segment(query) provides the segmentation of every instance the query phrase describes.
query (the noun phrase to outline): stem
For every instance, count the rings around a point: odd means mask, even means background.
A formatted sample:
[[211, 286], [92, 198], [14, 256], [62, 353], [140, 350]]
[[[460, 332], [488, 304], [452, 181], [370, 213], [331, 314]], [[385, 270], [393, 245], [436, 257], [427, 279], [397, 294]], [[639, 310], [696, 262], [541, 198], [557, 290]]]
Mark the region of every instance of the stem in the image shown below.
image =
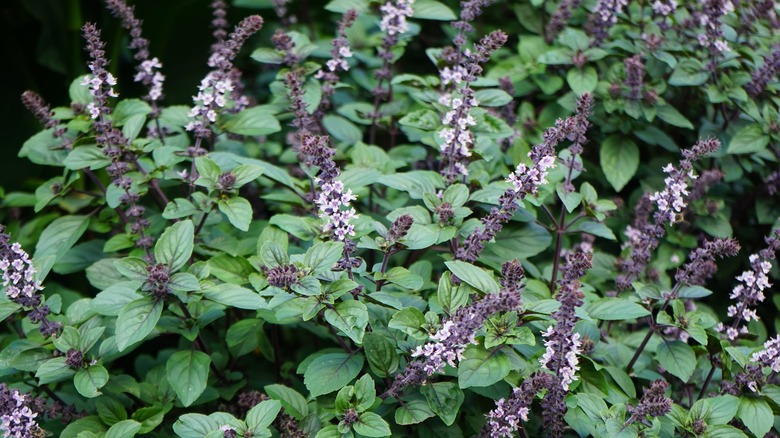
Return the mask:
[[[394, 253], [392, 250], [389, 250], [384, 254], [379, 273], [383, 274], [385, 273], [387, 268], [390, 256]], [[378, 280], [376, 284], [377, 284], [376, 292], [377, 292], [381, 291], [382, 287], [385, 283], [384, 279], [379, 279], [381, 280]]]
[[[714, 364], [712, 364], [712, 366], [698, 395], [697, 401], [703, 398], [706, 393], [706, 389], [707, 389], [714, 375], [716, 368]], [[711, 358], [711, 363], [712, 361], [712, 356]]]
[[[650, 318], [650, 329], [627, 366], [626, 373], [630, 373], [633, 367], [652, 336], [655, 332], [656, 326], [652, 315]], [[683, 283], [676, 283], [675, 286], [668, 296], [659, 310], [656, 314], [656, 317], [667, 308], [669, 304], [676, 296]]]
[[204, 225], [208, 216], [210, 213], [214, 208], [214, 204], [212, 203], [210, 209], [204, 213], [196, 228], [194, 232], [194, 235], [198, 236], [197, 235], [200, 231]]
[[560, 266], [563, 235], [565, 231], [565, 215], [566, 211], [565, 206], [562, 206], [561, 211], [560, 218], [556, 225], [556, 243], [553, 266], [549, 287], [552, 295]]
[[[202, 337], [202, 335], [199, 331], [196, 338], [196, 343], [199, 349], [205, 353], [209, 356], [211, 356], [211, 352], [206, 343]], [[224, 375], [216, 366], [211, 360], [210, 362], [210, 366], [212, 370], [215, 374], [220, 382], [224, 384], [230, 383]], [[185, 304], [179, 301], [178, 305], [187, 320], [194, 320], [193, 316], [189, 311]]]

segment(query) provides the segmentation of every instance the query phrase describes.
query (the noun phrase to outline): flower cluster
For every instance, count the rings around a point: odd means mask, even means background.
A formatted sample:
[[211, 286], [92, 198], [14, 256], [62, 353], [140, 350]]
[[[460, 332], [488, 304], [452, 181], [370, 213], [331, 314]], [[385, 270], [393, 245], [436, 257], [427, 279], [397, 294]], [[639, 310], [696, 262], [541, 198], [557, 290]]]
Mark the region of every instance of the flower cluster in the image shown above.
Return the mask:
[[777, 253], [780, 248], [780, 229], [776, 229], [771, 236], [766, 238], [767, 247], [761, 250], [756, 254], [752, 254], [749, 258], [751, 269], [742, 272], [736, 279], [740, 282], [732, 291], [729, 299], [736, 300], [736, 304], [728, 307], [728, 316], [734, 319], [731, 325], [727, 326], [721, 322], [715, 328], [718, 332], [725, 333], [729, 340], [734, 341], [742, 334], [748, 333], [747, 326], [742, 324], [759, 318], [756, 312], [756, 306], [765, 299], [764, 291], [771, 286], [767, 275], [771, 269], [771, 260], [775, 259]]
[[414, 222], [414, 220], [412, 216], [408, 214], [403, 214], [396, 219], [392, 224], [390, 228], [385, 236], [385, 239], [390, 242], [396, 243], [405, 237], [409, 231]]
[[654, 13], [661, 16], [668, 16], [674, 13], [678, 5], [676, 0], [655, 0], [651, 6]]
[[405, 386], [422, 384], [430, 376], [444, 369], [445, 365], [456, 366], [467, 346], [476, 343], [474, 336], [488, 318], [496, 313], [517, 310], [521, 304], [520, 292], [523, 286], [519, 283], [524, 277], [524, 270], [517, 259], [503, 264], [502, 271], [504, 279], [501, 290], [497, 293], [487, 294], [480, 300], [468, 306], [459, 308], [449, 320], [443, 322], [440, 328], [430, 337], [433, 341], [417, 347], [411, 357], [419, 357], [423, 360], [410, 362], [402, 372], [397, 374], [389, 392], [397, 395]]
[[[129, 142], [122, 132], [113, 126], [112, 122], [107, 118], [111, 113], [111, 109], [107, 103], [109, 96], [117, 96], [111, 87], [116, 84], [115, 78], [104, 69], [108, 63], [105, 57], [105, 43], [101, 40], [100, 32], [93, 24], [87, 23], [82, 27], [83, 35], [87, 43], [86, 47], [92, 61], [89, 64], [92, 75], [85, 78], [83, 85], [88, 85], [93, 98], [88, 107], [94, 121], [94, 128], [98, 145], [102, 147], [103, 154], [110, 159], [111, 163], [106, 169], [114, 185], [120, 188], [125, 192], [120, 198], [121, 204], [127, 207], [127, 212], [119, 211], [119, 215], [128, 226], [131, 234], [137, 235], [136, 246], [147, 250], [153, 246], [153, 238], [145, 234], [144, 230], [149, 227], [149, 221], [143, 217], [145, 212], [145, 208], [137, 204], [140, 199], [140, 195], [132, 191], [133, 181], [127, 174], [131, 171], [131, 167], [135, 166], [139, 171], [144, 172], [137, 164], [137, 158], [134, 153], [127, 148]], [[155, 182], [151, 182], [152, 187], [157, 187]]]
[[30, 438], [43, 435], [44, 433], [40, 428], [35, 419], [39, 415], [31, 409], [29, 395], [20, 393], [17, 389], [11, 389], [7, 387], [5, 383], [0, 383], [0, 429], [3, 433], [3, 438]]
[[82, 29], [84, 37], [87, 42], [87, 49], [92, 60], [88, 65], [92, 75], [86, 75], [81, 85], [88, 87], [93, 100], [87, 106], [87, 110], [92, 119], [97, 119], [111, 112], [108, 102], [108, 97], [119, 97], [113, 88], [117, 83], [116, 78], [110, 73], [106, 69], [108, 62], [105, 57], [105, 44], [100, 38], [100, 32], [92, 23], [86, 23]]
[[469, 113], [471, 108], [477, 107], [478, 103], [473, 96], [473, 90], [465, 87], [462, 98], [451, 98], [450, 103], [450, 109], [442, 119], [442, 123], [446, 126], [437, 133], [443, 142], [440, 147], [443, 159], [442, 164], [443, 173], [449, 182], [453, 181], [459, 176], [468, 176], [468, 171], [465, 164], [471, 155], [471, 147], [474, 142], [474, 137], [467, 127], [476, 125], [476, 121]]
[[521, 427], [520, 421], [528, 421], [531, 405], [536, 395], [543, 390], [551, 386], [553, 378], [550, 374], [538, 371], [524, 380], [520, 386], [513, 389], [511, 397], [507, 400], [503, 398], [496, 401], [496, 407], [487, 414], [487, 422], [480, 435], [483, 438], [497, 438], [512, 437]]
[[10, 235], [4, 233], [4, 226], [0, 224], [0, 269], [3, 281], [2, 286], [6, 288], [5, 293], [9, 300], [29, 309], [28, 317], [32, 323], [40, 324], [40, 332], [47, 337], [56, 335], [61, 326], [59, 322], [48, 321], [50, 310], [47, 305], [41, 305], [42, 299], [39, 293], [44, 288], [36, 277], [37, 271], [27, 252], [21, 246], [18, 242], [10, 244]]
[[610, 29], [618, 22], [618, 15], [622, 13], [624, 8], [628, 5], [628, 0], [599, 0], [588, 20], [586, 27], [586, 31], [593, 39], [592, 45], [597, 46], [603, 43], [607, 39]]
[[671, 410], [673, 402], [670, 398], [666, 397], [665, 392], [668, 387], [668, 382], [661, 380], [657, 380], [651, 383], [649, 387], [644, 389], [642, 397], [636, 407], [630, 404], [626, 404], [626, 411], [630, 416], [626, 423], [626, 425], [639, 421], [648, 426], [646, 417], [658, 417], [668, 414]]
[[375, 136], [375, 127], [381, 115], [379, 108], [381, 101], [391, 100], [391, 88], [387, 85], [392, 77], [393, 48], [398, 44], [400, 35], [408, 30], [407, 18], [411, 17], [413, 13], [412, 5], [414, 0], [388, 0], [380, 9], [382, 16], [380, 28], [384, 34], [381, 44], [377, 50], [377, 55], [382, 61], [381, 67], [374, 71], [374, 75], [377, 80], [377, 85], [371, 90], [374, 97], [374, 107], [371, 114], [372, 122], [370, 137], [370, 143], [374, 144]]
[[293, 0], [272, 0], [273, 7], [275, 12], [277, 16], [281, 21], [282, 25], [287, 26], [296, 22], [297, 20], [294, 15], [288, 15], [288, 10], [287, 5]]
[[580, 290], [579, 282], [591, 265], [592, 254], [585, 252], [574, 252], [569, 254], [562, 270], [562, 278], [559, 282], [559, 292], [557, 297], [560, 307], [551, 316], [556, 322], [555, 326], [551, 325], [542, 335], [546, 339], [545, 343], [546, 351], [540, 360], [541, 366], [557, 374], [561, 382], [561, 387], [564, 391], [568, 391], [570, 383], [577, 379], [576, 372], [579, 368], [577, 356], [580, 352], [581, 341], [579, 333], [573, 333], [574, 326], [579, 319], [575, 314], [575, 309], [583, 304], [582, 300], [584, 296]]
[[210, 7], [212, 11], [212, 17], [211, 26], [213, 30], [212, 34], [215, 40], [211, 47], [211, 54], [215, 53], [219, 51], [228, 35], [228, 28], [229, 24], [226, 18], [228, 4], [223, 0], [215, 0], [210, 3]]
[[46, 129], [54, 129], [53, 134], [54, 137], [63, 139], [63, 143], [62, 147], [65, 149], [72, 149], [72, 141], [64, 137], [67, 132], [67, 127], [63, 125], [58, 127], [59, 123], [54, 117], [54, 114], [49, 104], [38, 94], [32, 91], [28, 90], [22, 93], [21, 100], [24, 106], [44, 125]]
[[629, 91], [628, 97], [632, 100], [639, 100], [642, 96], [643, 78], [645, 71], [645, 66], [640, 55], [635, 55], [635, 56], [624, 59], [625, 73], [626, 75], [625, 84]]
[[503, 31], [494, 31], [482, 38], [476, 45], [473, 53], [466, 50], [454, 57], [445, 55], [445, 60], [453, 63], [453, 68], [446, 67], [441, 70], [441, 82], [445, 85], [451, 83], [459, 86], [457, 92], [452, 95], [448, 94], [442, 95], [441, 103], [448, 105], [449, 109], [442, 118], [442, 123], [445, 127], [439, 131], [439, 137], [444, 140], [440, 147], [442, 156], [441, 171], [447, 182], [451, 183], [468, 175], [467, 165], [474, 139], [473, 133], [469, 132], [469, 127], [477, 124], [473, 116], [469, 114], [470, 110], [478, 106], [478, 102], [475, 98], [470, 84], [477, 80], [482, 71], [480, 64], [487, 62], [495, 51], [506, 43], [508, 37]]
[[379, 8], [382, 15], [382, 19], [380, 23], [380, 29], [389, 36], [393, 36], [404, 33], [408, 31], [408, 26], [407, 19], [412, 17], [414, 11], [412, 6], [415, 0], [389, 0]]
[[706, 0], [702, 2], [702, 10], [698, 15], [698, 19], [699, 25], [705, 29], [705, 32], [697, 36], [699, 44], [705, 48], [709, 48], [713, 55], [717, 53], [725, 52], [730, 50], [727, 42], [723, 39], [722, 18], [726, 15], [734, 12], [734, 4], [729, 0]]
[[295, 265], [289, 264], [284, 264], [264, 271], [268, 282], [271, 286], [286, 289], [297, 283], [301, 275], [301, 273]]
[[763, 349], [753, 354], [751, 360], [764, 367], [769, 367], [773, 372], [780, 373], [780, 335], [766, 341]]
[[718, 239], [707, 241], [701, 246], [691, 251], [688, 262], [676, 273], [675, 278], [677, 282], [686, 285], [702, 285], [714, 275], [717, 269], [714, 261], [717, 258], [734, 257], [739, 252], [740, 248], [738, 242], [734, 239], [728, 239], [718, 238]]
[[762, 66], [752, 73], [751, 81], [745, 85], [745, 89], [754, 97], [761, 95], [764, 91], [769, 83], [777, 77], [777, 74], [780, 70], [780, 44], [776, 44], [769, 55], [765, 57]]
[[323, 227], [323, 231], [331, 234], [336, 240], [343, 241], [349, 236], [355, 236], [354, 225], [350, 223], [351, 220], [358, 217], [354, 208], [349, 204], [358, 197], [352, 194], [351, 188], [345, 191], [343, 183], [337, 180], [327, 182], [317, 179], [316, 182], [321, 182], [319, 195], [315, 202], [320, 212], [319, 216], [327, 220]]
[[318, 109], [317, 117], [320, 119], [324, 116], [323, 112], [330, 108], [331, 104], [331, 99], [335, 92], [335, 88], [339, 81], [339, 72], [345, 72], [349, 70], [349, 65], [346, 59], [352, 57], [349, 41], [347, 38], [346, 32], [354, 23], [357, 17], [357, 12], [353, 9], [349, 9], [342, 17], [338, 24], [337, 37], [333, 39], [332, 43], [331, 58], [326, 63], [327, 69], [321, 69], [315, 74], [315, 78], [322, 80], [322, 97]]
[[545, 339], [546, 352], [540, 359], [540, 363], [543, 368], [552, 372], [554, 377], [542, 402], [544, 421], [549, 431], [550, 436], [562, 437], [565, 426], [564, 416], [567, 410], [564, 399], [569, 390], [569, 385], [577, 378], [576, 374], [579, 369], [579, 360], [578, 356], [581, 352], [582, 342], [578, 333], [574, 333], [574, 326], [579, 319], [575, 313], [575, 309], [583, 304], [582, 300], [584, 296], [580, 289], [580, 280], [592, 265], [592, 254], [580, 251], [568, 254], [566, 261], [562, 269], [562, 278], [558, 281], [559, 289], [557, 300], [561, 305], [551, 316], [557, 323], [541, 334]]
[[459, 246], [455, 255], [456, 259], [471, 262], [476, 261], [487, 243], [493, 239], [519, 208], [519, 201], [530, 195], [535, 195], [539, 186], [546, 183], [546, 177], [549, 169], [555, 166], [555, 146], [566, 138], [576, 142], [584, 142], [584, 137], [588, 124], [587, 118], [592, 104], [592, 95], [585, 94], [579, 98], [577, 107], [578, 111], [575, 115], [563, 120], [556, 120], [556, 126], [547, 129], [543, 135], [543, 141], [532, 148], [528, 155], [532, 163], [530, 167], [520, 162], [517, 168], [506, 180], [513, 185], [499, 197], [499, 206], [492, 208], [489, 214], [481, 219], [484, 228], [475, 230]]
[[122, 23], [125, 28], [130, 30], [130, 34], [132, 39], [129, 47], [135, 50], [135, 59], [140, 62], [134, 80], [143, 84], [147, 88], [148, 93], [144, 98], [152, 103], [156, 111], [156, 102], [160, 100], [163, 96], [163, 84], [166, 77], [158, 71], [163, 67], [157, 57], [149, 59], [149, 40], [142, 36], [142, 20], [135, 17], [134, 10], [134, 6], [130, 6], [123, 0], [107, 0], [107, 6], [114, 16], [121, 19]]
[[464, 52], [460, 49], [466, 44], [466, 38], [465, 34], [474, 30], [471, 23], [482, 14], [482, 9], [491, 5], [496, 0], [461, 0], [460, 7], [461, 10], [459, 20], [451, 23], [451, 26], [459, 31], [457, 35], [453, 38], [453, 42], [459, 52]]
[[263, 19], [258, 15], [246, 17], [238, 24], [227, 40], [218, 45], [217, 49], [210, 57], [208, 64], [212, 69], [201, 82], [198, 95], [193, 97], [194, 105], [188, 115], [193, 120], [185, 126], [188, 131], [192, 131], [197, 139], [196, 146], [200, 146], [202, 140], [210, 137], [211, 133], [210, 125], [216, 122], [217, 113], [225, 108], [231, 94], [236, 88], [234, 67], [232, 62], [246, 41], [262, 27]]
[[563, 0], [558, 5], [558, 7], [551, 17], [546, 27], [544, 36], [547, 43], [551, 43], [555, 38], [567, 25], [572, 15], [572, 11], [580, 6], [583, 0]]
[[[718, 149], [720, 145], [719, 141], [713, 138], [705, 140], [700, 140], [691, 148], [682, 151], [683, 158], [679, 164], [679, 168], [674, 167], [670, 162], [663, 170], [670, 175], [665, 179], [665, 188], [661, 191], [643, 197], [637, 205], [637, 216], [631, 226], [627, 227], [625, 233], [628, 238], [625, 247], [630, 248], [631, 252], [630, 259], [619, 261], [618, 268], [621, 273], [616, 280], [617, 290], [626, 290], [630, 288], [633, 281], [642, 273], [649, 262], [652, 251], [658, 246], [660, 239], [666, 234], [665, 223], [673, 224], [677, 222], [677, 216], [687, 205], [685, 198], [687, 194], [688, 180], [697, 177], [693, 171], [693, 162]], [[651, 220], [646, 220], [654, 203], [657, 208]]]

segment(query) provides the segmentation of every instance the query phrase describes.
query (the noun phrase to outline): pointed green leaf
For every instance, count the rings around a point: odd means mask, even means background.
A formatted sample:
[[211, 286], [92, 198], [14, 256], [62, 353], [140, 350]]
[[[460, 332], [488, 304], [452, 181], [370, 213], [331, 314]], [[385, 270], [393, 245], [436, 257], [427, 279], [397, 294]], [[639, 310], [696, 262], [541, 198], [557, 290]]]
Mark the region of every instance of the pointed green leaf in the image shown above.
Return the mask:
[[211, 360], [208, 355], [202, 352], [193, 350], [175, 352], [168, 360], [166, 364], [166, 371], [167, 379], [182, 403], [186, 407], [191, 405], [201, 394], [205, 389], [207, 384]]
[[154, 248], [154, 255], [157, 262], [167, 264], [171, 272], [175, 272], [185, 266], [192, 254], [194, 243], [194, 228], [191, 220], [184, 220], [173, 225], [164, 231], [157, 242]]
[[122, 308], [117, 319], [116, 326], [116, 341], [119, 351], [123, 351], [129, 346], [144, 339], [155, 327], [161, 316], [163, 305], [162, 301], [154, 301], [149, 297], [145, 297], [129, 303]]

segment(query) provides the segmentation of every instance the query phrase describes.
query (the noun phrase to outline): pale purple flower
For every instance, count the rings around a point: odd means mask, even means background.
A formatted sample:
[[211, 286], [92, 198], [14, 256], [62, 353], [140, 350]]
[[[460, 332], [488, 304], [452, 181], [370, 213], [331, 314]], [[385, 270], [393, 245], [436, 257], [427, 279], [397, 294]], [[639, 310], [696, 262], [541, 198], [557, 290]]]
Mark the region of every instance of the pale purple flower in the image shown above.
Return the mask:
[[624, 8], [628, 5], [628, 0], [599, 0], [588, 20], [586, 28], [587, 33], [593, 38], [593, 45], [597, 46], [604, 42], [607, 38], [610, 30], [618, 21], [618, 15], [622, 13]]
[[464, 307], [459, 308], [451, 318], [443, 322], [440, 328], [433, 334], [429, 336], [432, 341], [416, 348], [411, 355], [419, 360], [410, 362], [405, 369], [396, 376], [388, 392], [398, 395], [405, 386], [413, 384], [418, 385], [423, 384], [429, 376], [442, 371], [446, 365], [457, 366], [465, 350], [469, 344], [476, 344], [475, 335], [489, 317], [497, 313], [515, 310], [520, 306], [521, 302], [520, 292], [524, 286], [520, 283], [524, 276], [523, 268], [518, 261], [514, 260], [503, 264], [502, 269], [502, 289], [497, 293], [486, 294], [482, 299]]
[[217, 116], [227, 105], [236, 86], [235, 74], [233, 66], [233, 60], [238, 54], [245, 42], [263, 26], [263, 19], [258, 14], [246, 18], [238, 24], [227, 40], [217, 46], [217, 50], [210, 56], [208, 64], [212, 69], [201, 82], [197, 95], [193, 97], [194, 105], [188, 115], [193, 120], [184, 128], [188, 131], [192, 131], [199, 140], [205, 139], [211, 136], [210, 126], [216, 122]]
[[730, 299], [735, 300], [735, 304], [729, 306], [727, 310], [728, 317], [734, 318], [732, 325], [728, 326], [721, 322], [715, 327], [716, 331], [724, 333], [730, 341], [735, 341], [740, 335], [748, 333], [747, 322], [760, 319], [756, 311], [757, 305], [765, 300], [765, 290], [771, 286], [768, 276], [772, 266], [771, 260], [775, 259], [777, 251], [780, 250], [780, 229], [776, 229], [773, 234], [765, 239], [768, 246], [756, 254], [752, 254], [749, 258], [751, 269], [745, 271], [735, 278], [741, 283], [734, 287], [730, 295]]
[[392, 36], [404, 33], [408, 31], [408, 26], [407, 19], [412, 17], [414, 11], [412, 6], [415, 0], [389, 0], [380, 7], [382, 18], [380, 24], [380, 29], [388, 35]]
[[763, 349], [753, 354], [751, 360], [761, 365], [762, 366], [771, 368], [773, 372], [780, 373], [780, 335], [777, 336], [766, 341]]
[[654, 13], [658, 15], [665, 16], [671, 15], [676, 9], [678, 5], [676, 0], [657, 0], [652, 3], [652, 8]]
[[342, 241], [347, 238], [355, 235], [354, 226], [351, 222], [354, 219], [358, 218], [356, 211], [351, 205], [351, 201], [357, 199], [350, 189], [345, 190], [343, 183], [337, 180], [327, 181], [323, 181], [315, 178], [315, 182], [319, 183], [320, 192], [315, 202], [319, 210], [319, 216], [327, 221], [323, 226], [323, 231], [329, 234], [337, 240]]
[[44, 435], [35, 419], [39, 414], [31, 409], [32, 398], [27, 394], [22, 394], [16, 389], [11, 389], [7, 387], [5, 383], [0, 383], [0, 430], [3, 434], [3, 438], [30, 438]]
[[121, 19], [123, 27], [129, 30], [132, 39], [129, 47], [136, 51], [135, 59], [142, 62], [137, 67], [137, 72], [133, 80], [141, 83], [147, 87], [148, 93], [144, 98], [154, 104], [163, 97], [163, 85], [165, 77], [159, 71], [163, 66], [157, 58], [149, 58], [149, 40], [142, 36], [142, 20], [136, 18], [134, 11], [134, 6], [130, 6], [123, 0], [107, 0], [107, 6], [114, 16]]
[[455, 259], [471, 262], [476, 261], [487, 243], [496, 236], [519, 208], [519, 201], [530, 195], [534, 195], [540, 186], [546, 183], [546, 177], [549, 169], [555, 166], [556, 155], [554, 147], [565, 139], [578, 143], [585, 142], [584, 135], [589, 124], [587, 118], [592, 107], [592, 96], [587, 93], [580, 97], [575, 115], [563, 120], [557, 119], [555, 127], [548, 128], [543, 135], [543, 142], [533, 147], [528, 155], [531, 160], [531, 166], [520, 163], [515, 171], [507, 177], [507, 181], [513, 185], [499, 197], [499, 206], [492, 208], [489, 214], [481, 219], [484, 228], [475, 230], [464, 240], [458, 248], [455, 255]]

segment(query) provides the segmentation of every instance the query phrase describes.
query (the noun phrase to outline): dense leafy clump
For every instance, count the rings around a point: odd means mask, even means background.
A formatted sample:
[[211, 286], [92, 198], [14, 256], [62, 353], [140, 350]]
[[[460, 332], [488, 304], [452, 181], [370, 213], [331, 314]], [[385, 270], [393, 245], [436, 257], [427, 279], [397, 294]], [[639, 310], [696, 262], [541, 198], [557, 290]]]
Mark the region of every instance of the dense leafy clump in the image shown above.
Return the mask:
[[[780, 116], [780, 6], [771, 0], [650, 1], [332, 0], [321, 9], [299, 11], [291, 0], [235, 0], [236, 6], [262, 9], [230, 27], [225, 0], [211, 1], [213, 42], [200, 85], [171, 81], [133, 6], [122, 0], [107, 0], [104, 5], [127, 33], [123, 50], [107, 47], [99, 23], [83, 23], [86, 74], [72, 81], [69, 103], [54, 108], [31, 90], [21, 100], [45, 128], [22, 145], [19, 155], [52, 171], [33, 193], [8, 192], [0, 216], [3, 332], [0, 336], [0, 429], [6, 437], [178, 437], [589, 436], [777, 436], [780, 413], [780, 355], [774, 261], [780, 248]], [[192, 102], [169, 102], [165, 89], [191, 87]], [[145, 90], [138, 98], [124, 95], [132, 82]], [[126, 60], [134, 64], [134, 76], [118, 68]]]

